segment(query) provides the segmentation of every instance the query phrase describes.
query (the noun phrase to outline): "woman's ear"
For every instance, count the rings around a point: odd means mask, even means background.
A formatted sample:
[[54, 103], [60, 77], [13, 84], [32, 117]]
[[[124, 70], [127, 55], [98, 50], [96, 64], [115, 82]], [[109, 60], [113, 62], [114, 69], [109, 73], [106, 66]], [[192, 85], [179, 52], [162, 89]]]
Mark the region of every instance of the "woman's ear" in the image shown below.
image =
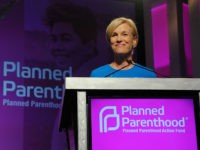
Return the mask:
[[134, 38], [133, 41], [133, 48], [137, 47], [138, 42], [138, 38]]

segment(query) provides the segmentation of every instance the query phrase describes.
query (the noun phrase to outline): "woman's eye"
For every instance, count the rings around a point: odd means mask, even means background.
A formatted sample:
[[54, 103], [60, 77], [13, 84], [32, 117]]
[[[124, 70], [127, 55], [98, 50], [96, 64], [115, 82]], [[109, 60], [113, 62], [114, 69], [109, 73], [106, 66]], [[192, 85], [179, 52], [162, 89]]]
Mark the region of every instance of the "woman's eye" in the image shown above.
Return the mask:
[[114, 34], [110, 37], [114, 37], [118, 35]]

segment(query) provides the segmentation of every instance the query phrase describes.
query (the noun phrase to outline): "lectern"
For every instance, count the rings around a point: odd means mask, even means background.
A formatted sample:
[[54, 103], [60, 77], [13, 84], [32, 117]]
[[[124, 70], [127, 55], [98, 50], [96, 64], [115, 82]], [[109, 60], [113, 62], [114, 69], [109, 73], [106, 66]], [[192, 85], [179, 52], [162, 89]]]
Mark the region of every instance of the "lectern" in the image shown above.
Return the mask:
[[200, 79], [196, 78], [134, 78], [107, 78], [67, 77], [65, 80], [65, 93], [62, 105], [60, 124], [60, 131], [67, 131], [73, 129], [75, 134], [74, 133], [75, 147], [79, 150], [123, 150], [139, 149], [142, 150], [150, 149], [148, 150], [178, 150], [185, 150], [190, 149], [195, 150], [199, 150], [200, 120], [199, 114], [200, 88]]

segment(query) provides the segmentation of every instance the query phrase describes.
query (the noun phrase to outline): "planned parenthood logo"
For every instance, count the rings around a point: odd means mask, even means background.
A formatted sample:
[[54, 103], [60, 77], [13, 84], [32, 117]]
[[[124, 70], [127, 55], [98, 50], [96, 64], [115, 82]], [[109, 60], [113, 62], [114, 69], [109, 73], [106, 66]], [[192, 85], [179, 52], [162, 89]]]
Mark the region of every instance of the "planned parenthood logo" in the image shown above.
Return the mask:
[[[105, 106], [107, 107], [103, 107], [100, 112], [99, 115], [99, 116], [100, 132], [102, 133], [103, 132], [105, 133], [109, 131], [113, 131], [117, 130], [120, 126], [120, 121], [119, 114], [117, 114], [117, 107], [115, 106]], [[114, 126], [110, 126], [108, 123], [108, 119], [115, 119], [116, 121]], [[107, 113], [109, 110], [109, 112], [111, 111], [112, 113]]]

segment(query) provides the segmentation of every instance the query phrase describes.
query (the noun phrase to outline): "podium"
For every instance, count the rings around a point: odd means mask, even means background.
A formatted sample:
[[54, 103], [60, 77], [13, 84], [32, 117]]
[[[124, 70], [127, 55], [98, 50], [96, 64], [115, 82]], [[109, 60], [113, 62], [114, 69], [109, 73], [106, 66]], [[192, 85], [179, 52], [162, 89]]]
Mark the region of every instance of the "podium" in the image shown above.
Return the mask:
[[[91, 150], [110, 149], [128, 149], [133, 146], [137, 149], [145, 149], [146, 144], [150, 150], [152, 149], [156, 150], [162, 148], [162, 143], [167, 144], [163, 147], [167, 147], [172, 150], [175, 147], [183, 145], [190, 148], [188, 149], [198, 150], [199, 148], [200, 125], [199, 121], [200, 79], [196, 78], [107, 78], [67, 77], [65, 80], [65, 92], [62, 107], [59, 131], [67, 132], [70, 128], [74, 130], [74, 134], [75, 148], [78, 150]], [[170, 144], [171, 141], [175, 142], [176, 140], [177, 145]], [[152, 144], [155, 142], [160, 144]], [[183, 144], [188, 143], [188, 145]]]

